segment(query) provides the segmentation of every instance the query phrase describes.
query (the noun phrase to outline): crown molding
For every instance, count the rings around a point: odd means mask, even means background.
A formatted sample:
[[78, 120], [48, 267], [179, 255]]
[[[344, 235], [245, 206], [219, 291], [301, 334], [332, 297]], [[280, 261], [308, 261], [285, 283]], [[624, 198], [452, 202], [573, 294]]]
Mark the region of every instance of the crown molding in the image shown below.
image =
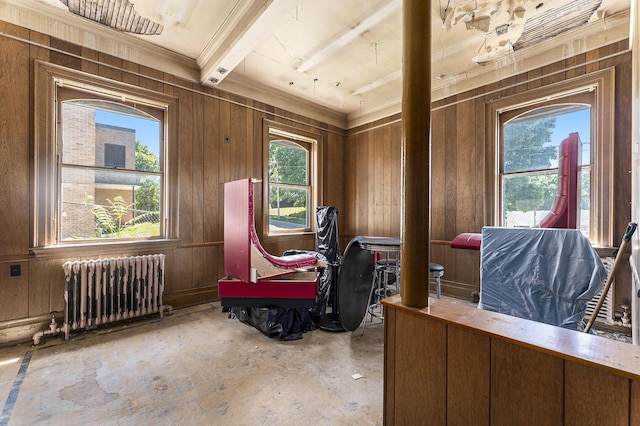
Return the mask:
[[333, 110], [304, 99], [256, 82], [241, 75], [231, 74], [216, 87], [219, 89], [279, 108], [287, 111], [294, 112], [301, 115], [339, 128], [345, 130], [347, 129], [347, 118], [345, 114]]

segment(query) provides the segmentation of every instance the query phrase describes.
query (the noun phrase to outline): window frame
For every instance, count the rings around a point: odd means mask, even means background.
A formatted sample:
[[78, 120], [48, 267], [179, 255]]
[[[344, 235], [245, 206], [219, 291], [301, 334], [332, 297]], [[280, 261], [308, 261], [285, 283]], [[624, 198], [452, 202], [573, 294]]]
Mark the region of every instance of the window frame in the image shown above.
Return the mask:
[[[315, 222], [315, 208], [321, 204], [321, 197], [322, 191], [320, 185], [319, 164], [321, 164], [321, 154], [322, 138], [320, 134], [309, 132], [264, 118], [263, 123], [263, 218], [263, 234], [268, 237], [274, 237], [315, 234], [317, 226]], [[270, 187], [269, 176], [269, 162], [270, 144], [272, 140], [272, 136], [301, 145], [308, 145], [309, 165], [309, 202], [308, 211], [309, 228], [278, 231], [270, 231], [269, 206], [269, 192]]]
[[[30, 249], [37, 257], [68, 256], [86, 254], [89, 248], [92, 254], [120, 253], [124, 250], [154, 250], [175, 246], [177, 235], [177, 170], [178, 154], [176, 141], [178, 133], [178, 99], [173, 96], [45, 62], [36, 60], [34, 64], [34, 144], [31, 191], [33, 198], [30, 239], [32, 245]], [[58, 144], [59, 125], [56, 121], [58, 104], [57, 95], [58, 87], [67, 87], [84, 92], [97, 99], [120, 102], [132, 106], [139, 104], [164, 110], [164, 120], [162, 154], [164, 161], [161, 167], [165, 175], [161, 200], [162, 218], [161, 229], [162, 237], [153, 239], [83, 241], [79, 243], [58, 241], [59, 189], [59, 165], [61, 153]]]
[[561, 105], [563, 98], [588, 91], [593, 91], [594, 99], [591, 105], [591, 170], [590, 241], [596, 246], [613, 246], [613, 217], [610, 212], [613, 205], [613, 184], [614, 176], [612, 143], [614, 139], [615, 125], [615, 69], [613, 67], [602, 70], [487, 102], [487, 162], [485, 182], [485, 216], [489, 226], [501, 226], [502, 195], [501, 190], [502, 142], [502, 126], [501, 113], [510, 118], [518, 114], [511, 111], [522, 111], [527, 108], [532, 109], [557, 103]]

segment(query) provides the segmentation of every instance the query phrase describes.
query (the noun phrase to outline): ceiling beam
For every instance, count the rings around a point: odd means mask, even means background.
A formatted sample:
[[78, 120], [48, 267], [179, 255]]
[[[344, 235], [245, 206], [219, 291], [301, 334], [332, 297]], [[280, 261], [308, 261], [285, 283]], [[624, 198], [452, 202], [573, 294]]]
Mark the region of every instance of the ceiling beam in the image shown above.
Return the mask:
[[197, 60], [197, 62], [201, 69], [201, 83], [214, 86], [221, 82], [256, 46], [264, 40], [289, 12], [293, 10], [300, 0], [260, 0], [246, 1], [239, 0], [219, 30], [212, 35], [209, 42]]
[[403, 3], [399, 0], [390, 0], [388, 3], [369, 15], [354, 27], [340, 35], [336, 38], [326, 44], [313, 55], [298, 66], [297, 71], [302, 74], [307, 71], [354, 41], [364, 33], [383, 22], [386, 18], [398, 10]]

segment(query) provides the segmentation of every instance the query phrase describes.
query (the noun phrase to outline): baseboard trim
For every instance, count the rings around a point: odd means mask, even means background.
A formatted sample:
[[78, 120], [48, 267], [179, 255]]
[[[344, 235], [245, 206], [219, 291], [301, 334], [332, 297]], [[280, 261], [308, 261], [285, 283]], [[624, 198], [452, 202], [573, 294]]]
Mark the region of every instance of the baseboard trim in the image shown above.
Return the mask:
[[[36, 317], [0, 322], [0, 347], [10, 346], [33, 341], [33, 336], [38, 332], [47, 329], [51, 319], [50, 315], [45, 314]], [[56, 317], [59, 323], [61, 317]]]
[[163, 304], [172, 306], [173, 309], [181, 308], [214, 301], [219, 299], [218, 292], [218, 284], [210, 286], [202, 287], [170, 293], [165, 293], [163, 297]]

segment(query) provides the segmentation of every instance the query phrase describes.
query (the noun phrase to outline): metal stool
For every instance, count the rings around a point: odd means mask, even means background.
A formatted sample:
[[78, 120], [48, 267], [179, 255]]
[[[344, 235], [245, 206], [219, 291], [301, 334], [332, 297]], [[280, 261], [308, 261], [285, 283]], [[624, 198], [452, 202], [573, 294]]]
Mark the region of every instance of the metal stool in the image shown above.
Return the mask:
[[387, 257], [377, 261], [374, 266], [372, 287], [370, 296], [368, 313], [372, 316], [379, 316], [382, 320], [382, 314], [378, 315], [373, 312], [375, 308], [381, 308], [380, 301], [383, 299], [399, 292], [399, 281], [398, 277], [399, 273], [399, 267], [397, 259]]
[[440, 279], [444, 274], [444, 268], [441, 264], [430, 262], [429, 267], [430, 277], [435, 279], [436, 285], [436, 296], [439, 300], [441, 297], [441, 286]]
[[400, 267], [398, 259], [387, 257], [376, 261], [374, 265], [372, 286], [369, 298], [369, 304], [365, 313], [362, 324], [362, 334], [364, 334], [367, 320], [367, 314], [372, 322], [375, 316], [382, 321], [384, 320], [383, 311], [380, 301], [385, 298], [395, 294], [399, 293], [400, 289], [399, 277]]

